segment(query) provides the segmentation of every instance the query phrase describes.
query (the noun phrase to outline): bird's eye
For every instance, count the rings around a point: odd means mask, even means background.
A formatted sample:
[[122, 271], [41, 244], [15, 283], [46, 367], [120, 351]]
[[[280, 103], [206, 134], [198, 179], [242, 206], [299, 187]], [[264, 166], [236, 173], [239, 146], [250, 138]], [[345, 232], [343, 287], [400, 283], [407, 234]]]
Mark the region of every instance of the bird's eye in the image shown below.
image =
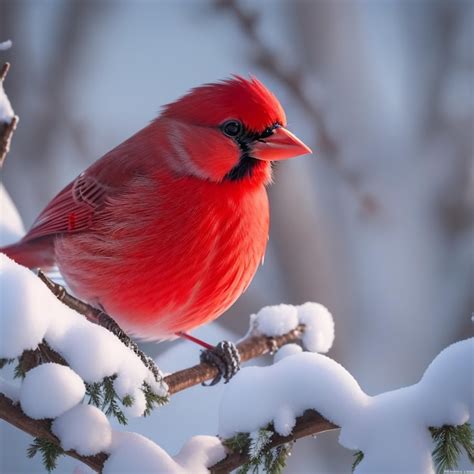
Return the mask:
[[235, 137], [239, 135], [241, 133], [242, 129], [242, 124], [239, 122], [235, 120], [231, 120], [224, 123], [222, 127], [224, 134], [230, 137]]

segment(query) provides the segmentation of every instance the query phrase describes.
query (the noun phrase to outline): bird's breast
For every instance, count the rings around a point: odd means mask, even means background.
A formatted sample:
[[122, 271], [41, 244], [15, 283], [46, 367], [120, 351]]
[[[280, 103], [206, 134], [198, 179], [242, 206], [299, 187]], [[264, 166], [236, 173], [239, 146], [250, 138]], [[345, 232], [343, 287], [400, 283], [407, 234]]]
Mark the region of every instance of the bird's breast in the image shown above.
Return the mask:
[[[125, 329], [143, 338], [153, 339], [166, 337], [180, 331], [187, 331], [219, 316], [238, 298], [250, 283], [263, 256], [268, 238], [269, 214], [267, 195], [264, 186], [248, 189], [235, 183], [213, 183], [189, 178], [175, 181], [157, 180], [152, 183], [142, 183], [142, 188], [108, 206], [106, 216], [96, 221], [94, 234], [70, 235], [57, 245], [58, 260], [63, 272], [76, 292], [87, 299], [99, 302]], [[66, 262], [71, 254], [77, 255], [73, 262]]]

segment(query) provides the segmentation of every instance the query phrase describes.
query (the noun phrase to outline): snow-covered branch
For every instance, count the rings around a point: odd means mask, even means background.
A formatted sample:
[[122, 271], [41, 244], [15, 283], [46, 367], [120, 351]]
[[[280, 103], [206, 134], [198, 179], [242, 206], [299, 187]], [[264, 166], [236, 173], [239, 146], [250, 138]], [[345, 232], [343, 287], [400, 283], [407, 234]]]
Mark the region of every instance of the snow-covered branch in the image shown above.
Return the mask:
[[[256, 451], [259, 455], [302, 437], [341, 427], [340, 443], [347, 447], [362, 451], [365, 455], [357, 472], [378, 471], [389, 464], [398, 470], [409, 470], [426, 473], [433, 472], [432, 443], [429, 428], [465, 424], [472, 412], [472, 401], [468, 378], [462, 376], [472, 369], [474, 339], [463, 341], [449, 347], [434, 360], [418, 384], [372, 397], [364, 393], [352, 376], [339, 364], [318, 352], [328, 352], [334, 339], [334, 322], [326, 308], [316, 303], [267, 307], [252, 316], [249, 333], [238, 345], [244, 361], [275, 350], [275, 364], [264, 367], [246, 367], [231, 380], [224, 393], [219, 412], [219, 437], [198, 437], [191, 439], [177, 456], [172, 457], [153, 442], [135, 433], [124, 433], [112, 429], [104, 412], [118, 416], [140, 416], [148, 411], [150, 394], [163, 402], [167, 395], [214, 377], [214, 369], [203, 364], [170, 375], [158, 381], [135, 353], [104, 328], [94, 324], [65, 305], [30, 271], [1, 255], [2, 292], [10, 297], [1, 300], [1, 331], [0, 358], [7, 359], [22, 357], [25, 367], [19, 371], [23, 377], [20, 387], [1, 380], [0, 417], [36, 437], [31, 452], [39, 449], [46, 453], [52, 467], [58, 454], [67, 454], [84, 462], [97, 471], [110, 472], [126, 463], [131, 473], [151, 467], [182, 473], [192, 464], [194, 472], [222, 472], [259, 460], [251, 448], [263, 430], [265, 442]], [[245, 439], [248, 446], [242, 451], [234, 447], [235, 436]], [[300, 340], [306, 351], [292, 341]], [[92, 406], [82, 402], [88, 396]]]
[[[108, 331], [78, 314], [73, 307], [90, 316], [91, 307], [70, 295], [66, 290], [43, 276], [43, 282], [27, 269], [16, 264], [5, 256], [0, 255], [0, 271], [2, 290], [9, 297], [1, 299], [1, 330], [0, 358], [5, 362], [19, 358], [17, 372], [23, 377], [21, 388], [1, 380], [0, 391], [4, 393], [0, 407], [0, 417], [37, 438], [36, 443], [43, 449], [51, 449], [51, 460], [56, 455], [65, 453], [83, 461], [99, 471], [111, 448], [103, 443], [106, 436], [89, 443], [86, 448], [78, 442], [65, 442], [69, 432], [56, 429], [73, 410], [86, 410], [81, 402], [85, 396], [95, 405], [116, 416], [119, 421], [126, 423], [125, 413], [129, 416], [139, 416], [149, 411], [149, 397], [158, 404], [164, 402], [169, 393], [175, 393], [214, 377], [216, 369], [204, 363], [172, 374], [158, 381], [137, 354]], [[300, 340], [307, 348], [327, 350], [332, 343], [334, 332], [332, 318], [324, 307], [311, 303], [297, 307], [287, 305], [265, 308], [253, 317], [250, 332], [238, 345], [243, 361], [278, 350], [282, 346]], [[109, 423], [102, 412], [90, 405], [87, 413], [81, 413], [81, 419], [91, 416], [95, 431]], [[44, 420], [54, 420], [50, 431], [50, 422]], [[76, 429], [78, 417], [74, 416]], [[59, 301], [58, 295], [68, 306]]]
[[[61, 445], [60, 441], [51, 431], [51, 422], [47, 420], [35, 420], [29, 417], [25, 414], [17, 403], [1, 393], [0, 388], [0, 417], [12, 425], [36, 438], [46, 440], [57, 446]], [[69, 450], [64, 453], [78, 460], [79, 460], [97, 472], [105, 461], [107, 457], [106, 453], [101, 453], [91, 456], [85, 456], [81, 455], [74, 450]]]
[[[12, 137], [19, 120], [18, 116], [15, 115], [9, 100], [4, 90], [3, 83], [7, 75], [10, 68], [10, 63], [5, 63], [0, 70], [0, 167], [1, 167], [9, 151]], [[0, 44], [0, 50], [7, 48], [1, 46], [4, 45], [11, 46], [5, 42]]]
[[429, 428], [464, 425], [473, 413], [473, 403], [471, 378], [474, 352], [474, 337], [454, 344], [443, 351], [435, 358], [417, 384], [375, 396], [369, 396], [360, 387], [354, 378], [337, 362], [321, 354], [297, 351], [281, 358], [273, 366], [244, 368], [227, 386], [220, 407], [220, 435], [224, 438], [230, 438], [241, 433], [254, 433], [270, 425], [278, 435], [289, 436], [295, 431], [297, 418], [310, 409], [317, 410], [324, 418], [341, 427], [339, 441], [346, 448], [363, 451], [364, 457], [356, 472], [409, 472], [430, 473], [434, 472], [432, 457], [433, 443]]

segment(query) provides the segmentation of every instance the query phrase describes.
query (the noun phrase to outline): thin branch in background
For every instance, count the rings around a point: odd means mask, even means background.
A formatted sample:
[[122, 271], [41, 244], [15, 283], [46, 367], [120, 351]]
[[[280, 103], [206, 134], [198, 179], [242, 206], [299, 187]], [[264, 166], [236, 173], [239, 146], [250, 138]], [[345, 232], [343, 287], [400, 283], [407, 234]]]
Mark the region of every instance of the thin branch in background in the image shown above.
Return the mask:
[[[9, 123], [0, 123], [0, 169], [3, 165], [3, 163], [10, 149], [11, 141], [19, 120], [18, 116], [15, 115]], [[3, 83], [7, 75], [11, 65], [7, 62], [2, 67], [0, 70], [0, 87], [3, 87]]]
[[238, 0], [214, 0], [215, 7], [228, 11], [235, 20], [244, 35], [251, 42], [254, 53], [254, 62], [259, 67], [281, 82], [293, 95], [315, 124], [317, 131], [317, 140], [316, 145], [317, 153], [333, 165], [342, 179], [347, 183], [349, 187], [356, 196], [365, 214], [374, 214], [381, 208], [375, 196], [361, 189], [360, 176], [345, 167], [341, 157], [341, 150], [336, 140], [332, 137], [320, 108], [315, 105], [314, 100], [305, 93], [303, 81], [306, 73], [301, 69], [291, 71], [282, 63], [274, 52], [261, 38], [258, 31], [259, 14], [255, 11], [251, 11], [243, 7]]

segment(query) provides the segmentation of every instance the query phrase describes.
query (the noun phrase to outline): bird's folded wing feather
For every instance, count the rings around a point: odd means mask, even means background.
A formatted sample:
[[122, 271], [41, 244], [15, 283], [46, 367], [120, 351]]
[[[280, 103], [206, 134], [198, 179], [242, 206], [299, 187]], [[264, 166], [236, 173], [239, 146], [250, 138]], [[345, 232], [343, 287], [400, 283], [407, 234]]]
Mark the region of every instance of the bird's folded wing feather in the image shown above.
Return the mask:
[[49, 235], [60, 233], [68, 233], [79, 232], [88, 229], [91, 225], [94, 214], [103, 204], [110, 191], [109, 186], [101, 182], [93, 176], [83, 173], [62, 190], [47, 206], [41, 213], [35, 221], [23, 240], [30, 240]]

